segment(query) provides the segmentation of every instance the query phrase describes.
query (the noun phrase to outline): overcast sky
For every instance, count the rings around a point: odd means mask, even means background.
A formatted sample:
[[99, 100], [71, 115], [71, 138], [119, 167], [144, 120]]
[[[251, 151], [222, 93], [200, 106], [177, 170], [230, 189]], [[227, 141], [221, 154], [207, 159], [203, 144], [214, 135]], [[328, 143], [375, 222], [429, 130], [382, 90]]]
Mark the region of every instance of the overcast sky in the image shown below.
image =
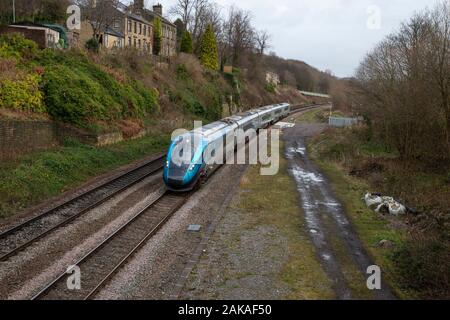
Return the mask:
[[[239, 0], [215, 0], [224, 10], [232, 4], [252, 12], [254, 25], [257, 29], [267, 29], [272, 36], [272, 50], [282, 57], [302, 60], [311, 65], [321, 70], [329, 69], [338, 76], [342, 77], [351, 76], [366, 53], [378, 42], [395, 29], [415, 12], [434, 5], [438, 0]], [[146, 0], [148, 7], [157, 2], [163, 5], [165, 13], [177, 0]]]

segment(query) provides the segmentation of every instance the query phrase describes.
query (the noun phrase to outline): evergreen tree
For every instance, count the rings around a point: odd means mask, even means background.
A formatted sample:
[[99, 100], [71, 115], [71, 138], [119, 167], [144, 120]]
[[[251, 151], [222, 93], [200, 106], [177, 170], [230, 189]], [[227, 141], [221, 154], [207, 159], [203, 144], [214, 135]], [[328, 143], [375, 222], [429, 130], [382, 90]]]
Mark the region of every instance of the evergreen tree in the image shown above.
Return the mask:
[[153, 53], [155, 55], [159, 55], [161, 51], [162, 43], [162, 32], [161, 19], [158, 17], [157, 16], [154, 20], [154, 26]]
[[190, 34], [187, 30], [185, 31], [184, 31], [182, 36], [180, 48], [180, 52], [182, 52], [192, 54], [193, 52], [193, 48], [192, 39]]
[[213, 29], [212, 25], [208, 25], [206, 30], [201, 40], [200, 47], [200, 60], [203, 65], [208, 68], [214, 70], [219, 70], [218, 59], [218, 54], [217, 41]]

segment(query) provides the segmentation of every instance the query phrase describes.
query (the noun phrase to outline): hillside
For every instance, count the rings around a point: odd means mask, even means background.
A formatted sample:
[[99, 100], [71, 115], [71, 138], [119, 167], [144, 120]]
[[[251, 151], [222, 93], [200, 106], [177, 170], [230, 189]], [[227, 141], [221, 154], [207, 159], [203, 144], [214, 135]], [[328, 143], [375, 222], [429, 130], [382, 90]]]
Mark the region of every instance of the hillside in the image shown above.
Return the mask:
[[60, 51], [38, 50], [34, 43], [16, 36], [12, 37], [2, 36], [0, 40], [0, 71], [2, 75], [0, 82], [0, 114], [2, 118], [51, 119], [95, 132], [122, 130], [127, 137], [134, 133], [129, 131], [131, 127], [136, 131], [145, 127], [177, 128], [194, 118], [206, 121], [213, 121], [227, 114], [265, 104], [286, 101], [293, 103], [308, 103], [293, 87], [283, 86], [270, 91], [262, 79], [253, 79], [239, 69], [235, 69], [231, 76], [204, 69], [193, 55], [181, 54], [168, 65], [154, 64], [150, 58], [131, 50], [93, 54], [80, 50]]

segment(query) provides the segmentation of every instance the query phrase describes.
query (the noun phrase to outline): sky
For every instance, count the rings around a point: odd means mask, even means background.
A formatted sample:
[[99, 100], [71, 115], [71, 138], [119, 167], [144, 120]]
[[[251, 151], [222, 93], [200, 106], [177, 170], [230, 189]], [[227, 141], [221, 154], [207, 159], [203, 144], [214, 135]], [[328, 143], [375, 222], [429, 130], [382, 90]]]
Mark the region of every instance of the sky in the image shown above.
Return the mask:
[[[401, 23], [405, 21], [417, 11], [433, 6], [438, 0], [239, 0], [215, 0], [225, 11], [231, 4], [252, 12], [254, 28], [266, 30], [271, 34], [271, 51], [284, 58], [301, 60], [323, 71], [328, 69], [341, 78], [353, 75], [360, 62], [373, 47], [387, 35], [398, 29]], [[146, 4], [150, 6], [157, 2], [161, 3], [165, 12], [176, 3], [176, 0], [147, 0]]]

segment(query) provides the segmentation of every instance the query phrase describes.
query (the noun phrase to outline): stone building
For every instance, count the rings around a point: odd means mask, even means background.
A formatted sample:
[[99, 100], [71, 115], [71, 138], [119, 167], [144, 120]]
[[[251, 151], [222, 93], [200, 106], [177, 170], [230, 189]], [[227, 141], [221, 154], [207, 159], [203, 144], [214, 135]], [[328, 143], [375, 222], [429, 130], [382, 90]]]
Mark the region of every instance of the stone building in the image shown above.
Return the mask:
[[162, 40], [160, 56], [169, 57], [176, 55], [177, 28], [176, 25], [171, 22], [163, 16], [163, 8], [161, 4], [153, 5], [153, 11], [145, 8], [144, 4], [144, 0], [135, 0], [133, 6], [133, 12], [142, 15], [143, 18], [153, 23], [155, 18], [160, 18], [162, 27]]

